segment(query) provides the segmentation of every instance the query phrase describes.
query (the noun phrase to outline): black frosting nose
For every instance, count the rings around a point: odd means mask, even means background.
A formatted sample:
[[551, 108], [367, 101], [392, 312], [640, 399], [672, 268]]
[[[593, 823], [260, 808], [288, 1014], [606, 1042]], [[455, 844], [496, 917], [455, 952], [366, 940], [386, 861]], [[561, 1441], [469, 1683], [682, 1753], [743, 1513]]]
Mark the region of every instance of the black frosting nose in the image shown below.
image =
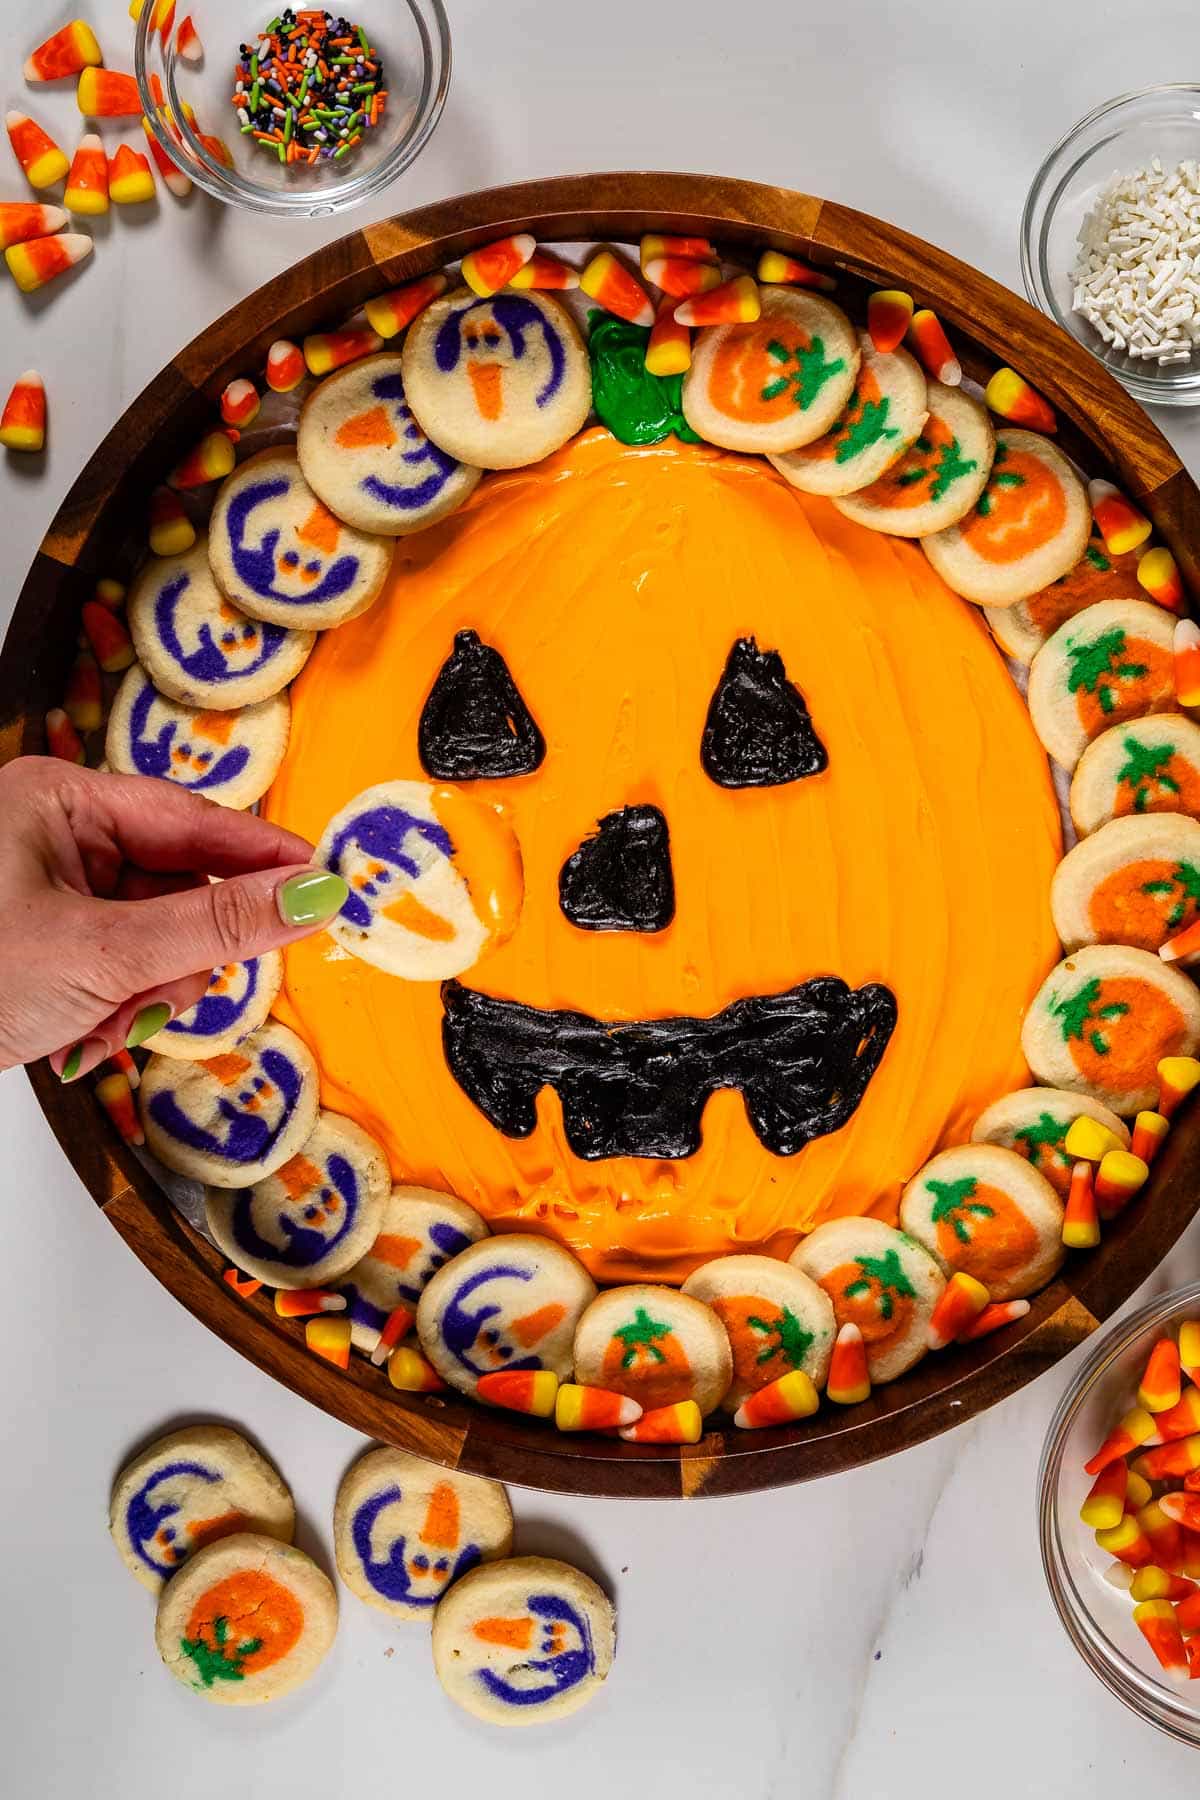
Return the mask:
[[667, 822], [661, 810], [651, 805], [630, 805], [601, 818], [595, 834], [585, 838], [561, 868], [559, 879], [559, 903], [567, 920], [582, 930], [655, 932], [664, 929], [674, 917], [675, 901]]

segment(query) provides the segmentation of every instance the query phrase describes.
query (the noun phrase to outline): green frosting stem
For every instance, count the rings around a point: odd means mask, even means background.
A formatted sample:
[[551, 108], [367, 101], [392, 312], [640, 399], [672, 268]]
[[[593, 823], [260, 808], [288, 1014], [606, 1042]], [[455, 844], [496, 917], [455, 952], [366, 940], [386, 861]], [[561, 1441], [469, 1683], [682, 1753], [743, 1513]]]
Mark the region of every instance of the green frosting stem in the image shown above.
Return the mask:
[[644, 359], [650, 331], [593, 308], [588, 318], [593, 400], [597, 416], [619, 441], [632, 445], [653, 444], [673, 435], [686, 442], [701, 442], [684, 417], [681, 404], [682, 375], [657, 376], [646, 370]]

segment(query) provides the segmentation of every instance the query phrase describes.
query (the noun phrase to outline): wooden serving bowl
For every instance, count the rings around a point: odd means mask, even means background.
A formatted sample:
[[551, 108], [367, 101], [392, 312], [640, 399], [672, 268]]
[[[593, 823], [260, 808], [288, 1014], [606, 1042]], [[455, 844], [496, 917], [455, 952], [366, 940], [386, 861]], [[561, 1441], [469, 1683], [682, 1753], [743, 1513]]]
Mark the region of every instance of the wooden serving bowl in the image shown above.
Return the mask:
[[[135, 401], [94, 454], [51, 524], [24, 585], [0, 659], [0, 760], [44, 749], [44, 713], [58, 703], [75, 646], [80, 608], [98, 575], [125, 571], [143, 537], [146, 495], [213, 420], [220, 391], [231, 378], [261, 368], [271, 341], [334, 325], [373, 294], [433, 270], [508, 232], [529, 229], [542, 241], [635, 240], [646, 231], [708, 235], [738, 260], [767, 246], [838, 268], [840, 291], [861, 317], [865, 292], [880, 285], [905, 287], [947, 322], [968, 374], [984, 379], [1001, 362], [1028, 372], [1059, 413], [1061, 443], [1089, 473], [1107, 473], [1148, 512], [1194, 592], [1200, 593], [1200, 492], [1148, 417], [1082, 347], [1014, 294], [923, 241], [849, 208], [778, 187], [684, 174], [618, 173], [533, 182], [450, 200], [364, 228], [330, 244], [245, 300], [180, 352]], [[449, 1466], [538, 1488], [593, 1495], [682, 1498], [774, 1487], [835, 1472], [902, 1449], [959, 1423], [1031, 1380], [1079, 1343], [1149, 1275], [1192, 1216], [1200, 1189], [1200, 1110], [1193, 1108], [1170, 1134], [1147, 1188], [1090, 1253], [1073, 1256], [1023, 1320], [971, 1347], [927, 1357], [910, 1373], [849, 1410], [829, 1407], [799, 1425], [759, 1433], [720, 1428], [684, 1449], [639, 1447], [599, 1438], [561, 1436], [542, 1423], [488, 1410], [455, 1395], [420, 1397], [393, 1392], [383, 1373], [356, 1357], [344, 1374], [308, 1354], [299, 1325], [278, 1319], [266, 1292], [244, 1302], [221, 1279], [226, 1260], [183, 1220], [139, 1161], [114, 1135], [86, 1083], [64, 1088], [44, 1062], [28, 1071], [40, 1104], [79, 1176], [136, 1255], [187, 1308], [261, 1368], [361, 1432]]]

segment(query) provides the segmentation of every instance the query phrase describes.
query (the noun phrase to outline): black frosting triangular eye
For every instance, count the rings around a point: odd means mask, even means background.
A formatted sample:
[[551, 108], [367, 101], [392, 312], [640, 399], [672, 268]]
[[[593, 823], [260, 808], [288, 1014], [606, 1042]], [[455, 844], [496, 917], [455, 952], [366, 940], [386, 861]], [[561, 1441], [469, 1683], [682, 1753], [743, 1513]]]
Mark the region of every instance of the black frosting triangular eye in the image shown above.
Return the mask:
[[502, 778], [530, 773], [539, 767], [545, 756], [545, 741], [516, 686], [503, 656], [471, 630], [457, 632], [451, 654], [441, 668], [423, 708], [418, 729], [418, 751], [423, 768], [432, 777], [445, 780]]
[[799, 689], [789, 681], [781, 655], [775, 650], [760, 651], [753, 637], [735, 641], [708, 710], [701, 743], [701, 761], [706, 772], [716, 784], [730, 788], [776, 786], [819, 773], [828, 767], [828, 758]]
[[569, 922], [584, 930], [657, 932], [669, 925], [675, 913], [675, 898], [666, 818], [658, 808], [650, 805], [632, 805], [605, 816], [598, 823], [597, 834], [587, 838], [565, 862], [559, 876], [560, 907]]

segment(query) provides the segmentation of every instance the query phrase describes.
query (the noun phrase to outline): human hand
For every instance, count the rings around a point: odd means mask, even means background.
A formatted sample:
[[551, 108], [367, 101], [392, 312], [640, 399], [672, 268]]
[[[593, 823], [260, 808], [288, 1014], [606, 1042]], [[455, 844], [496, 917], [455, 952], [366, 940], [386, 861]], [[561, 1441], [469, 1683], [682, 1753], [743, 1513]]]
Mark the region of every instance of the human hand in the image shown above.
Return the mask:
[[349, 891], [340, 877], [311, 865], [312, 848], [305, 840], [249, 813], [234, 811], [164, 781], [92, 771], [55, 759], [26, 757], [0, 768], [0, 1069], [46, 1055], [65, 1082], [85, 1074], [122, 1046], [138, 1045], [199, 999], [215, 966], [244, 960], [307, 935], [334, 917]]

